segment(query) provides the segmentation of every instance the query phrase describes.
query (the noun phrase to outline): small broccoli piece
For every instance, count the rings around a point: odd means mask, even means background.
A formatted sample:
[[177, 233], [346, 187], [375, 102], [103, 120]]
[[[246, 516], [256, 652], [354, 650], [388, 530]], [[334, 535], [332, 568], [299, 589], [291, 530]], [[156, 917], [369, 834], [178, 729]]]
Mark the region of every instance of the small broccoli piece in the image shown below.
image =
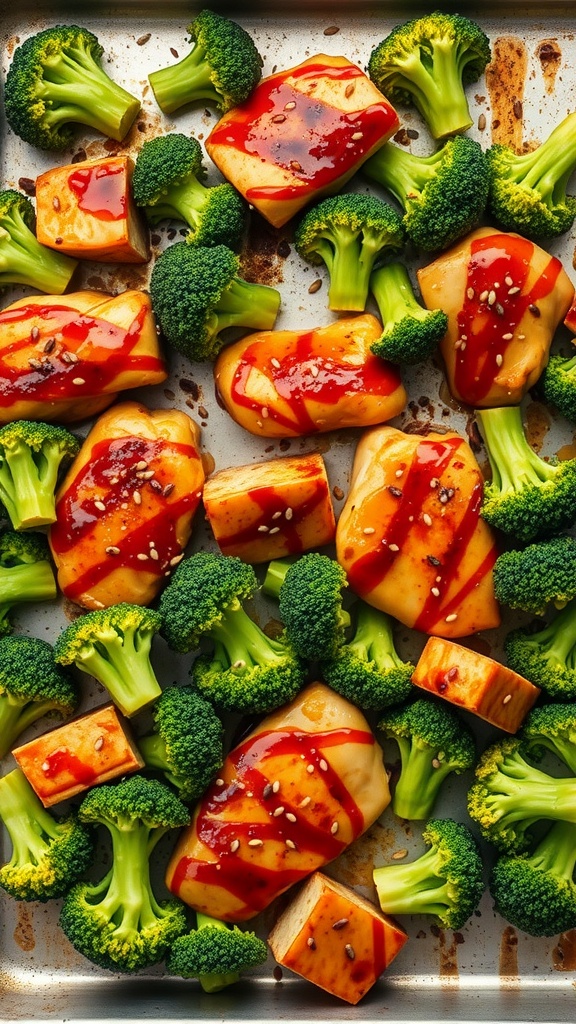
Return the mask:
[[280, 616], [289, 640], [300, 657], [314, 661], [324, 661], [338, 656], [341, 647], [345, 640], [345, 630], [350, 624], [350, 613], [342, 607], [343, 591], [348, 585], [345, 571], [333, 558], [311, 551], [294, 561], [286, 560], [277, 560], [270, 562], [263, 585], [264, 592], [278, 599]]
[[456, 929], [462, 927], [477, 907], [484, 891], [482, 860], [476, 843], [470, 831], [464, 824], [447, 819], [433, 819], [428, 822], [422, 834], [424, 841], [428, 847], [427, 851], [414, 861], [407, 863], [385, 865], [374, 870], [373, 878], [381, 908], [386, 914], [422, 914], [433, 915], [442, 927]]
[[80, 821], [93, 825], [103, 825], [110, 834], [112, 842], [112, 867], [99, 882], [79, 882], [66, 895], [58, 922], [74, 947], [96, 965], [112, 971], [132, 972], [156, 963], [163, 959], [177, 937], [185, 932], [187, 925], [183, 906], [175, 900], [158, 901], [153, 893], [150, 875], [150, 857], [159, 840], [170, 830], [189, 824], [189, 811], [170, 789], [161, 782], [138, 775], [133, 775], [119, 782], [94, 787], [84, 799], [78, 811]]
[[36, 219], [33, 205], [27, 197], [12, 189], [0, 190], [0, 287], [15, 284], [23, 285], [37, 289], [41, 292], [58, 295], [65, 291], [76, 268], [77, 261], [40, 244], [35, 235]]
[[448, 140], [437, 150], [428, 156], [420, 156], [390, 142], [381, 147], [363, 166], [363, 172], [392, 194], [403, 210], [403, 225], [407, 238], [417, 250], [426, 253], [434, 253], [445, 249], [474, 228], [480, 221], [488, 200], [489, 178], [488, 162], [479, 143], [467, 137], [458, 136]]
[[12, 845], [11, 859], [0, 868], [0, 886], [17, 900], [45, 902], [65, 894], [91, 863], [94, 845], [89, 831], [72, 814], [65, 818], [55, 819], [44, 807], [20, 769], [15, 769], [0, 779], [0, 818], [4, 823]]
[[225, 343], [220, 333], [230, 327], [252, 328], [256, 330], [270, 330], [274, 325], [280, 305], [280, 293], [272, 287], [248, 282], [238, 276], [240, 264], [238, 256], [226, 246], [218, 245], [210, 247], [192, 246], [183, 241], [169, 246], [156, 260], [151, 276], [150, 287], [153, 307], [166, 340], [193, 361], [214, 360]]
[[56, 661], [62, 665], [75, 665], [79, 670], [95, 677], [107, 690], [112, 699], [124, 715], [131, 717], [160, 696], [161, 689], [150, 661], [150, 653], [153, 636], [160, 629], [161, 617], [159, 613], [149, 608], [127, 603], [121, 603], [109, 607], [89, 612], [75, 619], [57, 638], [54, 650]]
[[556, 353], [551, 355], [539, 383], [545, 401], [555, 406], [561, 414], [571, 421], [576, 423], [576, 353], [568, 358]]
[[343, 643], [334, 656], [322, 664], [322, 676], [331, 688], [364, 710], [382, 710], [406, 700], [412, 689], [411, 678], [415, 667], [401, 660], [395, 648], [391, 617], [361, 601], [357, 601], [354, 632], [351, 639]]
[[551, 936], [576, 927], [576, 884], [574, 880], [574, 873], [576, 866], [576, 825], [560, 821], [555, 823], [533, 851], [516, 856], [501, 856], [496, 860], [491, 873], [489, 888], [495, 902], [495, 908], [510, 924], [533, 936]]
[[13, 608], [20, 604], [51, 600], [57, 597], [57, 587], [53, 569], [49, 557], [49, 548], [45, 537], [41, 534], [29, 533], [19, 533], [9, 529], [0, 531], [0, 635], [12, 632], [10, 614]]
[[298, 224], [294, 238], [295, 246], [301, 258], [314, 265], [325, 263], [330, 276], [328, 307], [333, 310], [364, 311], [368, 297], [370, 276], [374, 268], [386, 255], [400, 253], [404, 243], [404, 234], [399, 215], [391, 206], [375, 197], [354, 193], [348, 193], [327, 198], [308, 210]]
[[368, 72], [371, 79], [392, 103], [398, 102], [414, 105], [425, 120], [434, 138], [439, 139], [466, 131], [473, 124], [464, 87], [480, 78], [491, 58], [489, 39], [476, 23], [465, 17], [455, 14], [444, 14], [437, 11], [396, 26], [374, 49], [369, 59]]
[[576, 508], [574, 504], [574, 493], [576, 489], [576, 459], [560, 462], [555, 456], [545, 461], [533, 450], [524, 433], [520, 406], [479, 409], [477, 415], [484, 439], [492, 473], [491, 481], [485, 481], [482, 516], [488, 523], [519, 541], [526, 542], [555, 534], [568, 527], [576, 520]]
[[494, 568], [494, 582], [495, 596], [500, 603], [535, 614], [543, 614], [550, 603], [560, 609], [576, 596], [576, 539], [569, 536], [559, 536], [533, 543], [522, 550], [505, 551], [497, 558]]
[[219, 991], [238, 981], [243, 972], [264, 963], [267, 957], [267, 944], [252, 932], [245, 931], [197, 911], [196, 929], [175, 939], [167, 961], [167, 969], [170, 974], [188, 978], [197, 978], [205, 992], [210, 993]]
[[518, 737], [507, 737], [487, 748], [475, 769], [476, 779], [468, 794], [468, 811], [473, 820], [477, 822], [484, 838], [505, 853], [519, 852], [528, 847], [531, 841], [530, 830], [540, 819], [576, 822], [576, 778], [555, 778], [530, 764], [524, 756], [526, 747]]
[[486, 153], [490, 174], [490, 188], [487, 208], [498, 225], [506, 230], [516, 232], [535, 241], [554, 237], [569, 231], [576, 217], [576, 197], [566, 194], [568, 182], [576, 166], [576, 113], [571, 113], [559, 124], [539, 147], [532, 151], [519, 153], [505, 144], [494, 144]]
[[229, 182], [208, 188], [201, 182], [205, 175], [200, 144], [194, 137], [176, 133], [155, 137], [145, 142], [137, 157], [132, 181], [133, 193], [136, 204], [144, 208], [148, 221], [154, 225], [165, 219], [184, 221], [190, 229], [186, 240], [191, 244], [206, 246], [225, 244], [234, 250], [241, 241], [247, 222], [247, 206], [238, 192]]
[[521, 736], [530, 750], [534, 749], [539, 757], [543, 752], [543, 748], [550, 750], [566, 764], [572, 773], [576, 776], [576, 705], [551, 703], [543, 706], [533, 708], [528, 715], [523, 725]]
[[16, 420], [0, 428], [0, 500], [6, 509], [14, 529], [19, 530], [49, 524], [56, 521], [55, 494], [60, 469], [75, 457], [80, 449], [80, 444], [77, 438], [64, 427], [48, 423], [23, 420]]
[[401, 263], [391, 263], [374, 271], [370, 279], [370, 289], [376, 300], [383, 323], [383, 334], [370, 347], [374, 354], [395, 363], [412, 365], [427, 359], [436, 349], [448, 329], [448, 316], [440, 309], [430, 310], [420, 305], [415, 296], [407, 270]]
[[70, 146], [74, 138], [74, 123], [90, 127], [119, 142], [124, 139], [140, 108], [140, 101], [115, 83], [100, 66], [104, 51], [96, 36], [83, 27], [57, 25], [31, 36], [16, 49], [5, 81], [5, 109], [8, 122], [13, 131], [27, 143], [44, 150], [61, 150]]
[[399, 748], [402, 768], [393, 794], [392, 808], [399, 817], [409, 820], [424, 820], [431, 815], [443, 783], [451, 773], [460, 774], [473, 768], [476, 757], [475, 739], [457, 713], [445, 705], [424, 699], [418, 699], [413, 702], [388, 712], [378, 723], [378, 727], [388, 739], [394, 740]]
[[173, 686], [164, 690], [153, 710], [154, 732], [138, 739], [138, 747], [147, 767], [158, 769], [164, 773], [166, 778], [178, 791], [180, 798], [186, 802], [194, 801], [203, 794], [212, 779], [223, 763], [223, 726], [212, 706], [189, 686]]
[[505, 654], [508, 666], [542, 689], [549, 697], [559, 700], [576, 700], [576, 601], [572, 600], [547, 624], [536, 628], [520, 627], [510, 632], [505, 639]]
[[0, 637], [0, 758], [6, 754], [26, 728], [44, 716], [64, 718], [73, 714], [77, 707], [79, 700], [77, 688], [72, 677], [55, 663], [53, 647], [47, 642], [38, 638], [22, 635]]
[[160, 611], [163, 621], [162, 633], [174, 651], [185, 652], [195, 649], [203, 637], [213, 645], [212, 653], [200, 655], [192, 664], [191, 677], [200, 694], [221, 710], [252, 714], [271, 711], [294, 697], [304, 683], [305, 669], [289, 641], [283, 636], [273, 640], [267, 636], [246, 612], [243, 602], [253, 594], [258, 584], [253, 567], [238, 558], [209, 552], [198, 552], [180, 563], [160, 598]]
[[235, 22], [208, 10], [202, 10], [188, 28], [194, 46], [191, 52], [177, 64], [155, 71], [149, 75], [149, 81], [158, 104], [165, 114], [170, 114], [189, 103], [201, 102], [214, 105], [223, 113], [246, 100], [260, 80], [262, 73], [262, 59], [251, 36]]

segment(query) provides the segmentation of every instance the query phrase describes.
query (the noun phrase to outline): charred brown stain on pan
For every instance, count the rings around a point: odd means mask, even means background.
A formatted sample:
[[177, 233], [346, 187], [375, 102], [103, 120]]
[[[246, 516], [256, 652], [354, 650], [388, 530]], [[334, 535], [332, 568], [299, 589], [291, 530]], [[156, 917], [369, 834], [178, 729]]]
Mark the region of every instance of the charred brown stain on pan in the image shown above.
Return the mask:
[[32, 916], [29, 907], [25, 904], [18, 904], [17, 913], [17, 921], [13, 936], [15, 942], [22, 951], [28, 952], [34, 949], [36, 944]]
[[549, 410], [540, 402], [533, 402], [526, 408], [526, 427], [527, 439], [530, 445], [536, 453], [540, 452], [542, 448], [544, 440], [552, 425], [552, 421]]
[[459, 978], [457, 947], [459, 943], [456, 939], [456, 932], [449, 941], [446, 932], [436, 925], [432, 925], [430, 929], [433, 936], [437, 938], [438, 942], [437, 948], [439, 955], [439, 976], [444, 983], [450, 983]]
[[501, 980], [510, 983], [519, 984], [518, 959], [518, 936], [515, 928], [511, 926], [506, 926], [503, 931], [501, 938], [499, 960], [499, 975]]
[[554, 90], [556, 77], [560, 68], [562, 57], [562, 53], [556, 38], [547, 38], [538, 43], [536, 50], [536, 54], [540, 63], [546, 93], [551, 94]]
[[510, 146], [517, 151], [522, 150], [523, 105], [524, 89], [527, 71], [527, 50], [523, 40], [514, 36], [501, 36], [494, 41], [492, 51], [492, 60], [486, 71], [486, 80], [490, 101], [492, 116], [491, 132], [492, 142]]
[[555, 971], [572, 971], [576, 970], [576, 928], [561, 934], [557, 943], [552, 952], [552, 960]]

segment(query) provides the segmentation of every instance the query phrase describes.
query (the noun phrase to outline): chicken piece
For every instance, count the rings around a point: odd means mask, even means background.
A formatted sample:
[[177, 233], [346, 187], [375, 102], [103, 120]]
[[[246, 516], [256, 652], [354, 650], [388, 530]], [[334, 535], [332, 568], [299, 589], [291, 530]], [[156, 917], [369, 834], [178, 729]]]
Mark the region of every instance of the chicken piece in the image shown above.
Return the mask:
[[564, 325], [570, 330], [572, 334], [576, 334], [576, 295], [573, 299], [569, 309], [564, 319]]
[[42, 244], [77, 258], [105, 262], [144, 263], [150, 259], [147, 229], [133, 200], [131, 187], [133, 164], [131, 157], [120, 155], [75, 163], [50, 169], [36, 178], [37, 237]]
[[422, 298], [428, 308], [443, 308], [449, 319], [448, 329], [440, 346], [450, 390], [455, 399], [477, 407], [496, 407], [519, 404], [526, 393], [537, 381], [546, 365], [554, 332], [568, 311], [574, 294], [574, 287], [558, 259], [526, 239], [489, 228], [479, 228], [417, 273]]
[[76, 718], [14, 749], [13, 754], [20, 768], [45, 807], [58, 803], [94, 786], [143, 767], [144, 763], [123, 720], [112, 704], [103, 706]]
[[146, 605], [156, 596], [171, 568], [179, 562], [191, 534], [193, 517], [201, 498], [204, 471], [198, 448], [200, 433], [198, 426], [182, 411], [161, 409], [152, 411], [135, 402], [125, 402], [104, 413], [92, 428], [56, 495], [57, 520], [50, 529], [49, 540], [56, 567], [59, 587], [68, 599], [88, 609], [97, 609], [121, 602]]
[[414, 685], [469, 711], [505, 732], [515, 734], [541, 692], [538, 688], [515, 672], [492, 659], [447, 640], [434, 637], [428, 640], [415, 669], [412, 679]]
[[159, 346], [156, 326], [149, 295], [139, 290], [128, 290], [114, 296], [99, 291], [87, 290], [60, 296], [37, 295], [19, 299], [0, 312], [0, 425], [19, 418], [67, 423], [81, 421], [104, 410], [122, 390], [160, 383], [167, 378], [167, 370]]
[[206, 480], [203, 497], [205, 511], [217, 543], [223, 554], [237, 556], [250, 563], [259, 563], [323, 546], [333, 541], [336, 525], [325, 466], [321, 455], [313, 453], [308, 455], [280, 458], [262, 463], [223, 469]]
[[386, 421], [399, 414], [406, 404], [407, 399], [398, 368], [371, 353], [369, 346], [381, 336], [382, 326], [374, 316], [367, 315], [338, 320], [328, 326], [305, 331], [272, 331], [253, 334], [223, 349], [215, 365], [215, 379], [219, 395], [232, 418], [249, 432], [264, 437], [289, 437], [352, 427], [368, 426]]
[[319, 867], [336, 857], [377, 819], [391, 800], [381, 750], [362, 712], [320, 681], [308, 685], [291, 703], [267, 716], [229, 753], [219, 776], [197, 806], [192, 824], [182, 834], [168, 865], [166, 880], [170, 891], [194, 908], [224, 921], [247, 921], [270, 904], [275, 897]]
[[457, 433], [409, 435], [385, 425], [367, 430], [358, 443], [353, 466], [351, 486], [336, 529], [337, 559], [346, 571], [351, 588], [368, 603], [384, 611], [410, 627], [440, 636], [457, 637], [499, 625], [500, 615], [493, 588], [493, 567], [497, 554], [494, 535], [480, 515], [484, 484], [472, 450]]
[[311, 201], [338, 191], [373, 153], [398, 130], [399, 120], [395, 110], [360, 69], [344, 57], [316, 54], [296, 67], [276, 73], [260, 81], [246, 102], [226, 113], [207, 138], [206, 150], [221, 172], [272, 225], [279, 228]]

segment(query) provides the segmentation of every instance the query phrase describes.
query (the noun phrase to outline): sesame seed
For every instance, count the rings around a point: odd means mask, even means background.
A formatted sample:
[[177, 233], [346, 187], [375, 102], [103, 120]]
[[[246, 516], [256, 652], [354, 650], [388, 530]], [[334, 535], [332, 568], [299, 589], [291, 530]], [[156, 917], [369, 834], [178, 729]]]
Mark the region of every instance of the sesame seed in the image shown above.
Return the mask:
[[276, 520], [282, 516], [282, 511], [278, 510], [279, 511], [274, 512], [271, 518], [273, 519], [271, 520]]
[[296, 106], [296, 102], [294, 101], [289, 101], [284, 105], [284, 109], [287, 110], [291, 110], [295, 108]]
[[295, 815], [291, 812], [286, 812], [285, 816], [287, 820], [291, 822], [291, 823], [295, 823], [297, 820], [296, 815]]
[[473, 300], [475, 296], [475, 292], [473, 288], [472, 287], [468, 287], [467, 292], [467, 297], [469, 300]]
[[496, 301], [496, 293], [494, 289], [491, 289], [488, 295], [487, 300], [488, 305], [493, 305]]
[[466, 350], [466, 343], [465, 341], [461, 341], [460, 344], [460, 349], [462, 352]]
[[259, 533], [260, 532], [267, 532], [269, 531], [269, 527], [267, 525], [263, 524], [257, 527]]
[[541, 314], [539, 309], [535, 304], [531, 304], [527, 307], [529, 311], [534, 317], [539, 318]]
[[286, 119], [286, 118], [284, 114], [278, 114], [274, 116], [271, 119], [273, 123], [278, 123], [276, 124], [283, 123]]
[[[40, 333], [39, 329], [37, 325], [34, 325], [31, 330], [31, 338], [33, 342], [37, 341], [40, 335]], [[53, 341], [55, 339], [48, 339]]]
[[502, 366], [503, 362], [503, 358], [502, 354], [497, 354], [495, 358], [496, 363], [498, 367]]
[[338, 831], [339, 827], [339, 823], [336, 821], [334, 821], [331, 826], [330, 830], [332, 835], [335, 835]]
[[104, 552], [110, 555], [117, 555], [120, 553], [120, 549], [116, 546], [107, 546]]
[[240, 846], [240, 841], [237, 839], [235, 839], [231, 841], [230, 846], [230, 851], [233, 853], [237, 852]]
[[294, 841], [290, 839], [286, 839], [285, 841], [285, 845], [289, 848], [293, 850], [296, 850], [296, 845]]
[[253, 847], [259, 847], [263, 845], [263, 840], [261, 839], [256, 838], [254, 839], [250, 839], [248, 842], [248, 846]]
[[393, 486], [389, 486], [388, 489], [392, 496], [397, 498], [401, 498], [403, 494], [402, 490]]
[[275, 357], [274, 356], [271, 360], [271, 364], [275, 369], [279, 369], [281, 368], [281, 364], [279, 360]]
[[481, 302], [485, 302], [488, 298], [489, 293], [488, 290], [483, 290], [480, 295], [479, 298]]
[[263, 419], [267, 418], [269, 415], [269, 411], [267, 407], [263, 407], [261, 410], [261, 415]]
[[143, 480], [150, 480], [155, 474], [155, 470], [147, 470], [143, 471], [137, 471], [136, 474], [137, 478]]
[[456, 621], [457, 617], [457, 613], [452, 613], [447, 616], [446, 616], [445, 620], [448, 624], [449, 623]]
[[71, 380], [74, 385], [81, 386], [85, 384], [85, 379], [80, 377], [76, 377]]
[[318, 366], [314, 364], [312, 364], [310, 368], [310, 371], [313, 377], [315, 378], [318, 376], [319, 372]]
[[133, 493], [132, 498], [133, 496], [133, 501], [138, 505], [140, 505], [142, 501], [140, 491], [136, 490]]
[[162, 491], [163, 497], [168, 497], [172, 492], [175, 488], [175, 484], [172, 482], [168, 482], [164, 487]]
[[140, 460], [136, 465], [136, 469], [139, 470], [146, 470], [148, 467], [148, 463], [144, 460]]
[[225, 780], [220, 777], [218, 777], [215, 781], [215, 785], [219, 787], [220, 787], [224, 786], [225, 782], [223, 781]]
[[502, 340], [507, 341], [512, 340], [513, 336], [513, 332], [508, 332], [502, 335]]
[[42, 765], [42, 770], [43, 772], [47, 772], [50, 768], [50, 763], [47, 761], [45, 761]]
[[345, 927], [348, 923], [350, 919], [343, 917], [334, 922], [332, 926], [332, 930], [340, 930]]
[[434, 769], [438, 769], [439, 768], [441, 763], [439, 759], [436, 757], [434, 757], [431, 762]]
[[351, 137], [352, 141], [358, 141], [363, 138], [363, 132], [358, 131], [358, 132], [353, 133]]
[[94, 750], [99, 751], [103, 748], [104, 744], [104, 737], [100, 736], [95, 740], [94, 745]]
[[432, 525], [432, 520], [431, 516], [427, 513], [423, 513], [423, 520], [425, 524], [429, 527]]
[[504, 283], [509, 287], [513, 285], [513, 280], [511, 276], [510, 275], [506, 275], [504, 279]]
[[432, 478], [430, 482], [430, 487], [434, 489], [438, 488], [439, 483], [439, 479], [437, 478]]
[[345, 93], [345, 98], [349, 98], [353, 93], [355, 90], [355, 84], [356, 83], [352, 82], [346, 86]]
[[307, 767], [307, 773], [312, 774], [314, 771], [314, 766], [313, 764], [309, 764]]
[[511, 296], [518, 294], [521, 290], [519, 286], [513, 286], [515, 287], [511, 287], [508, 291], [508, 295]]
[[272, 786], [268, 781], [264, 787], [262, 794], [262, 798], [266, 800], [267, 799], [272, 795]]
[[302, 800], [299, 805], [300, 808], [304, 808], [308, 806], [311, 802], [311, 797], [309, 796], [305, 796]]
[[280, 806], [276, 807], [272, 813], [274, 817], [277, 817], [283, 814], [285, 809], [283, 805], [278, 805]]
[[280, 527], [277, 526], [270, 528], [269, 533], [270, 535], [277, 534], [279, 531], [280, 533]]
[[505, 704], [509, 703], [512, 698], [512, 696], [511, 694], [507, 694], [503, 699], [503, 704]]
[[404, 859], [408, 853], [408, 849], [401, 849], [396, 851], [392, 855], [392, 859], [397, 860]]
[[496, 303], [494, 307], [494, 309], [498, 316], [503, 316], [504, 314], [504, 308], [501, 303]]
[[158, 549], [152, 548], [150, 550], [150, 557], [154, 560], [159, 560], [159, 554], [157, 550]]
[[319, 766], [322, 771], [327, 771], [328, 769], [328, 765], [325, 759], [321, 759], [319, 762]]
[[293, 516], [293, 509], [289, 506], [285, 511], [284, 515], [285, 515], [286, 520], [291, 520]]
[[402, 469], [397, 469], [395, 472], [395, 476], [398, 478], [402, 477], [404, 470]]
[[280, 783], [277, 779], [272, 785], [272, 790], [274, 794], [278, 794], [280, 787]]
[[393, 543], [389, 545], [389, 550], [393, 552], [398, 552], [400, 549], [398, 545], [394, 543]]
[[183, 553], [178, 555], [177, 555], [170, 559], [169, 566], [173, 567], [179, 564], [179, 563], [183, 558], [184, 557]]
[[375, 528], [373, 527], [365, 527], [363, 530], [363, 534], [366, 535], [371, 535], [375, 533]]
[[259, 428], [262, 428], [263, 426], [263, 424], [261, 420], [257, 420], [256, 423]]
[[307, 940], [307, 945], [310, 949], [315, 950], [316, 948], [316, 944], [315, 940], [311, 935]]
[[31, 368], [39, 370], [42, 369], [42, 364], [39, 359], [34, 358], [30, 358], [29, 357], [28, 362]]
[[440, 592], [438, 588], [438, 587], [435, 586], [431, 588], [431, 592], [433, 596], [438, 597], [440, 596]]
[[353, 961], [355, 958], [355, 952], [353, 948], [350, 944], [346, 944], [345, 949], [346, 954], [348, 958], [349, 959]]
[[100, 500], [95, 500], [94, 502], [94, 506], [100, 511], [105, 511], [106, 509], [106, 505]]
[[141, 552], [136, 555], [136, 558], [141, 561], [148, 560], [149, 556], [147, 553]]
[[242, 659], [238, 659], [232, 664], [232, 668], [238, 670], [244, 669], [246, 666], [246, 662]]

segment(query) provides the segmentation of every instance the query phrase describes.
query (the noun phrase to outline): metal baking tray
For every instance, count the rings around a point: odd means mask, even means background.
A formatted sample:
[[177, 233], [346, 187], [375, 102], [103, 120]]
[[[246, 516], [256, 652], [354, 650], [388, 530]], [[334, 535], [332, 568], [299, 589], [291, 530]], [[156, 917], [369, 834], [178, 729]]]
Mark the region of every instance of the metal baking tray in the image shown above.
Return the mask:
[[[387, 972], [358, 1006], [351, 1008], [269, 962], [261, 970], [218, 995], [205, 995], [197, 984], [165, 976], [161, 965], [132, 978], [101, 971], [75, 953], [57, 926], [58, 904], [20, 904], [0, 895], [0, 1018], [5, 1021], [176, 1020], [214, 1021], [341, 1020], [404, 1022], [567, 1022], [576, 1019], [576, 932], [538, 941], [514, 930], [495, 914], [487, 893], [478, 912], [459, 933], [442, 932], [426, 918], [402, 919], [411, 938]], [[477, 19], [497, 46], [496, 73], [469, 89], [474, 122], [471, 134], [487, 145], [497, 136], [540, 141], [573, 106], [576, 92], [576, 6], [572, 3], [529, 2], [501, 4], [496, 1], [476, 7], [462, 3], [458, 10]], [[145, 139], [174, 128], [205, 138], [216, 118], [199, 108], [166, 119], [155, 106], [146, 75], [187, 52], [186, 27], [201, 4], [131, 0], [64, 3], [48, 0], [1, 1], [0, 34], [3, 74], [19, 39], [50, 24], [77, 22], [96, 32], [105, 48], [110, 74], [144, 100], [141, 115], [122, 148], [86, 132], [62, 161], [82, 152], [92, 158], [120, 148], [135, 153]], [[365, 68], [372, 47], [398, 22], [435, 7], [454, 10], [453, 3], [422, 5], [371, 0], [316, 2], [251, 0], [209, 5], [241, 22], [253, 35], [264, 58], [264, 73], [292, 65], [317, 52], [343, 54]], [[263, 441], [246, 434], [228, 418], [215, 399], [211, 369], [170, 354], [170, 381], [137, 395], [150, 406], [178, 406], [200, 422], [206, 466], [221, 468], [313, 449], [323, 452], [338, 513], [347, 484], [358, 431], [350, 430], [290, 441]], [[290, 225], [276, 232], [255, 215], [243, 267], [246, 277], [278, 286], [283, 296], [278, 328], [315, 326], [329, 322], [324, 271], [304, 265], [293, 251]], [[415, 432], [449, 426], [464, 432], [470, 428], [470, 415], [451, 400], [438, 365], [431, 363], [406, 375], [410, 403], [395, 424]], [[364, 838], [328, 869], [335, 877], [370, 894], [371, 868], [402, 848], [420, 852], [419, 829], [400, 826], [389, 810]], [[58, 162], [59, 157], [35, 151], [13, 136], [1, 119], [0, 174], [3, 186], [16, 187]], [[574, 455], [572, 427], [553, 423], [549, 412], [536, 399], [527, 403], [529, 430], [545, 455], [560, 450]], [[147, 286], [149, 268], [86, 263], [80, 284], [113, 291]], [[67, 608], [63, 605], [30, 609], [18, 617], [19, 629], [52, 640], [66, 623]], [[466, 778], [448, 785], [437, 813], [464, 817]], [[186, 678], [187, 662], [162, 649], [155, 659], [162, 682]], [[416, 152], [430, 145], [417, 113], [401, 108], [401, 121]], [[569, 234], [550, 246], [573, 278], [574, 235]], [[406, 655], [417, 656], [425, 638], [406, 632], [399, 644]], [[497, 656], [500, 637], [488, 634], [468, 641]], [[199, 515], [193, 541], [197, 547], [211, 543], [208, 530]], [[157, 253], [172, 237], [164, 227], [152, 236]], [[2, 307], [24, 292], [17, 289], [0, 296]], [[86, 691], [85, 708], [102, 699], [101, 693]], [[257, 925], [264, 936], [273, 917], [273, 909]], [[479, 728], [480, 744], [491, 738], [489, 729]], [[324, 287], [309, 290], [318, 277]], [[7, 757], [3, 773], [14, 766]], [[220, 180], [213, 169], [209, 181]]]

